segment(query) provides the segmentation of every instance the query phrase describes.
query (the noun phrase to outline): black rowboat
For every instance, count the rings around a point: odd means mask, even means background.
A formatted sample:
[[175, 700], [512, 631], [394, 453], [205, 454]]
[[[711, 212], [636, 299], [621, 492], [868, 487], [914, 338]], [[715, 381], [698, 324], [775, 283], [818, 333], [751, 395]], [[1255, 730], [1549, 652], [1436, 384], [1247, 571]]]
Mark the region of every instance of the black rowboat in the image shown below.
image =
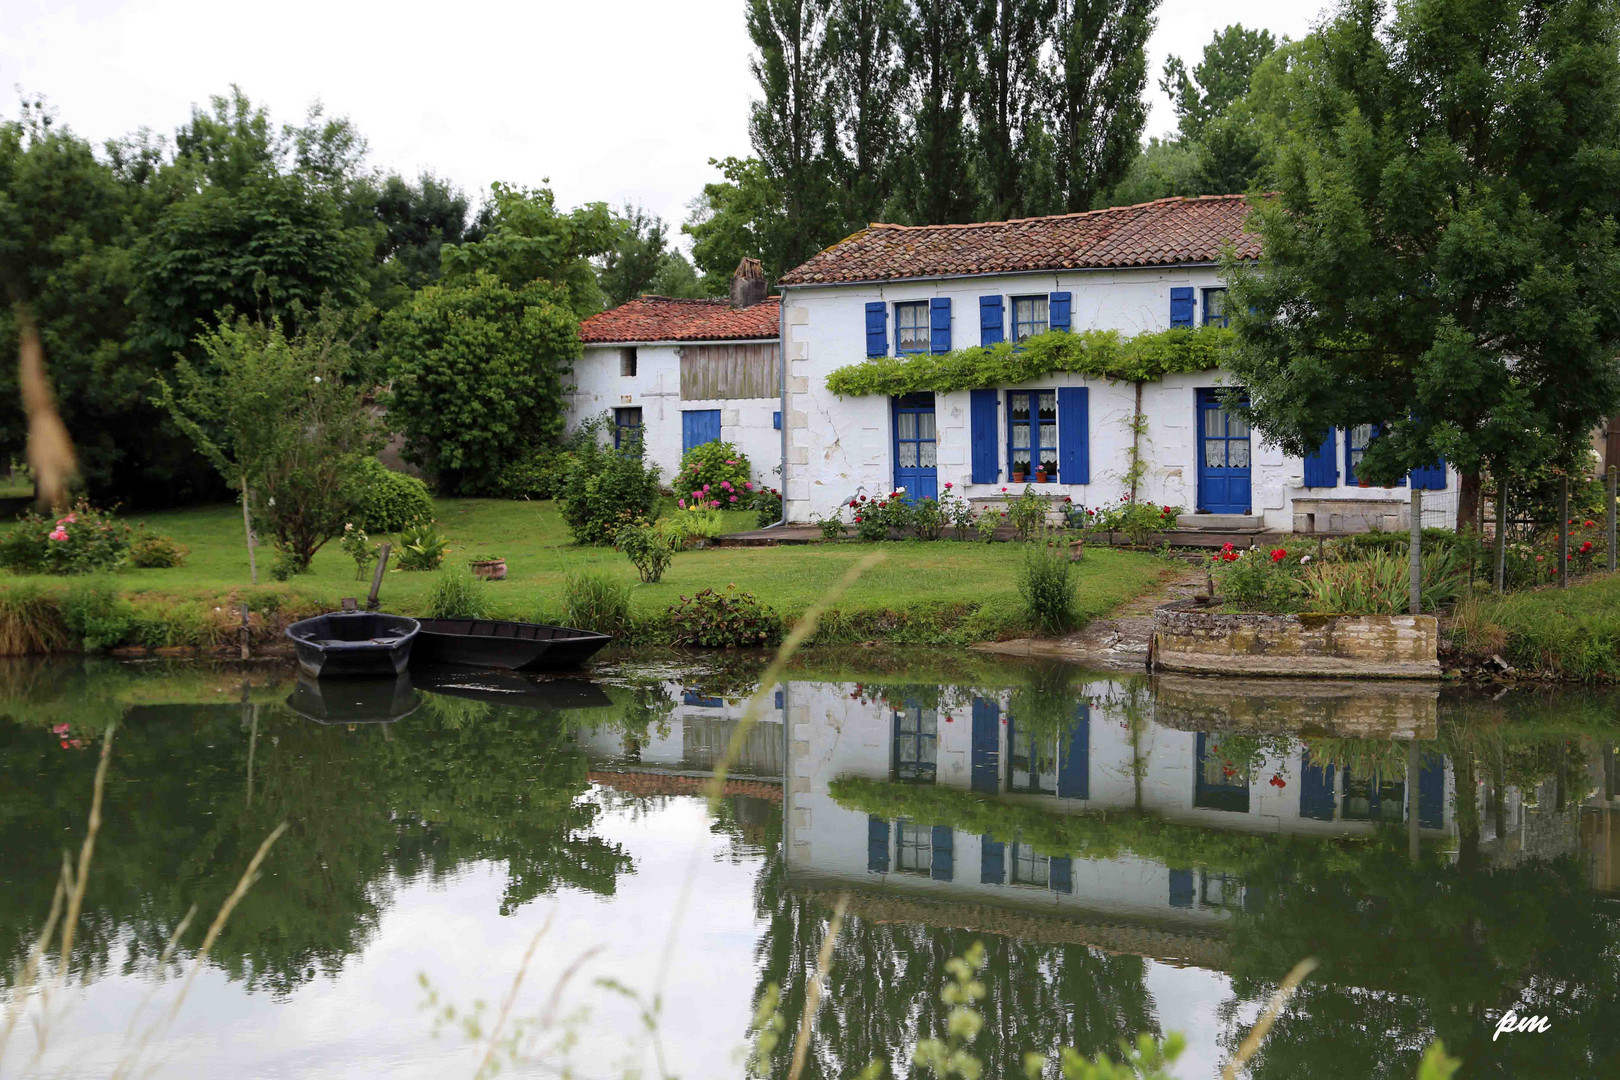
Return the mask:
[[442, 664], [521, 671], [563, 670], [577, 668], [612, 640], [610, 636], [563, 627], [492, 620], [451, 619], [422, 619], [411, 659], [414, 664]]
[[285, 633], [293, 640], [301, 669], [315, 678], [390, 675], [396, 675], [406, 670], [420, 626], [417, 620], [401, 616], [368, 612], [341, 612], [325, 614], [293, 623]]

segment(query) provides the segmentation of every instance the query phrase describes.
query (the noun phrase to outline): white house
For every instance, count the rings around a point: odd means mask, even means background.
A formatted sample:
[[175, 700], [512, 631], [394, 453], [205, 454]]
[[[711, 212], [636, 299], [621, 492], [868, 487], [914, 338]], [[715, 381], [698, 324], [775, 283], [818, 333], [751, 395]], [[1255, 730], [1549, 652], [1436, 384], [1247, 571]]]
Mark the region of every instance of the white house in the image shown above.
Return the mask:
[[[1225, 321], [1217, 260], [1228, 243], [1240, 257], [1258, 257], [1259, 239], [1243, 230], [1248, 207], [1243, 196], [1206, 196], [1043, 218], [947, 226], [872, 225], [814, 256], [780, 280], [786, 360], [784, 493], [788, 521], [807, 522], [855, 496], [905, 487], [912, 494], [933, 495], [946, 489], [974, 498], [995, 498], [1021, 474], [1041, 491], [1091, 506], [1115, 502], [1126, 492], [1137, 385], [1057, 372], [1027, 383], [898, 397], [839, 397], [826, 386], [831, 372], [869, 357], [935, 354], [1057, 330], [1110, 329], [1126, 335]], [[1409, 490], [1361, 486], [1354, 469], [1375, 429], [1336, 430], [1311, 460], [1288, 456], [1251, 433], [1243, 419], [1222, 407], [1215, 392], [1231, 382], [1220, 370], [1170, 376], [1141, 386], [1141, 455], [1148, 468], [1137, 489], [1140, 500], [1186, 507], [1183, 525], [1309, 532], [1405, 527]], [[1439, 465], [1412, 476], [1424, 489], [1456, 488], [1455, 472]]]
[[757, 261], [749, 259], [739, 268], [730, 299], [678, 299], [646, 295], [584, 320], [579, 331], [585, 348], [574, 370], [575, 386], [570, 397], [569, 426], [605, 412], [613, 416], [616, 445], [628, 429], [640, 430], [648, 459], [659, 466], [666, 480], [672, 479], [685, 450], [717, 438], [735, 444], [751, 461], [754, 482], [780, 487], [776, 474], [781, 460], [779, 309], [777, 298], [765, 296], [765, 283]]

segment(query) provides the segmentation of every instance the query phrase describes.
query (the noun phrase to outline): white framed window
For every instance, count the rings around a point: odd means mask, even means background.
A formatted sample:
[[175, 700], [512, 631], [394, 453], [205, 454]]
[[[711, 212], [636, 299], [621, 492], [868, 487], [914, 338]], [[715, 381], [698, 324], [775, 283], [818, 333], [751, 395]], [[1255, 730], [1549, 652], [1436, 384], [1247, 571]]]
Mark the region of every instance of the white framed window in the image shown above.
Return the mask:
[[1024, 885], [1044, 888], [1048, 887], [1050, 878], [1050, 857], [1038, 854], [1029, 844], [1013, 843], [1011, 847], [1011, 883], [1015, 885]]
[[925, 301], [901, 302], [895, 304], [896, 326], [896, 347], [899, 354], [928, 353], [930, 346], [929, 302]]
[[897, 838], [896, 869], [902, 872], [921, 874], [929, 874], [932, 866], [932, 826], [914, 824], [902, 820], [896, 823]]
[[1031, 337], [1047, 331], [1049, 327], [1049, 297], [1043, 296], [1033, 296], [1013, 297], [1013, 321], [1014, 343], [1021, 343]]

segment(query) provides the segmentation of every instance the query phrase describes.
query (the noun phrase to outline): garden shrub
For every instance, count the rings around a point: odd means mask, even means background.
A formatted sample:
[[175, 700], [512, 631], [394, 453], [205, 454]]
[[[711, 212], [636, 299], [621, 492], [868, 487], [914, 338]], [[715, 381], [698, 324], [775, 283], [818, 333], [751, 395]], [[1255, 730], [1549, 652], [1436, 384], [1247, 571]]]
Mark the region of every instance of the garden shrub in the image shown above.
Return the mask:
[[564, 582], [564, 623], [571, 628], [617, 636], [628, 630], [630, 623], [630, 590], [627, 585], [605, 575], [586, 572], [568, 574]]
[[398, 535], [396, 547], [398, 569], [405, 571], [433, 571], [440, 567], [449, 548], [448, 540], [437, 529], [436, 523], [429, 521], [405, 529]]
[[493, 478], [488, 488], [490, 494], [509, 499], [552, 499], [561, 491], [567, 472], [573, 465], [572, 439], [561, 446], [546, 446], [532, 448], [519, 459], [506, 466]]
[[581, 439], [557, 500], [574, 542], [581, 545], [609, 545], [619, 527], [631, 521], [653, 518], [659, 493], [659, 472], [656, 466], [645, 464], [640, 439], [628, 438], [621, 449], [603, 442], [604, 417], [596, 417], [580, 426], [588, 434]]
[[1036, 492], [1032, 486], [1026, 484], [1022, 492], [1016, 500], [1011, 503], [1007, 510], [1009, 523], [1013, 525], [1019, 540], [1030, 540], [1045, 525], [1050, 508], [1050, 499]]
[[356, 563], [356, 580], [363, 580], [370, 567], [379, 558], [377, 547], [371, 543], [370, 538], [363, 528], [357, 528], [352, 523], [345, 525], [345, 530], [340, 540], [340, 549]]
[[777, 489], [763, 486], [756, 488], [747, 507], [756, 513], [756, 527], [763, 528], [773, 525], [782, 520], [783, 504], [782, 496]]
[[429, 617], [439, 619], [482, 619], [490, 617], [489, 585], [474, 575], [466, 566], [457, 564], [445, 568], [438, 573], [431, 589], [428, 607]]
[[390, 470], [374, 457], [362, 459], [357, 469], [359, 484], [358, 497], [352, 516], [357, 527], [369, 533], [395, 533], [433, 518], [433, 502], [425, 484], [418, 478]]
[[945, 482], [944, 491], [939, 500], [940, 508], [957, 541], [965, 541], [970, 539], [975, 520], [972, 504], [967, 498], [955, 495], [952, 490], [953, 482]]
[[[1121, 533], [1135, 546], [1148, 546], [1157, 533], [1175, 528], [1184, 509], [1180, 506], [1159, 505], [1133, 500], [1127, 494], [1116, 503], [1085, 510], [1084, 527], [1094, 532]], [[1077, 514], [1071, 511], [1070, 518], [1077, 523]]]
[[98, 510], [81, 498], [64, 516], [52, 519], [31, 510], [22, 515], [17, 525], [0, 540], [0, 566], [21, 573], [40, 573], [72, 575], [114, 570], [123, 565], [129, 557], [133, 531], [130, 525], [117, 519], [112, 510]]
[[722, 509], [734, 507], [753, 492], [750, 461], [729, 442], [712, 441], [692, 448], [683, 454], [678, 472], [671, 482], [677, 496], [715, 505]]
[[1074, 623], [1074, 601], [1073, 566], [1060, 534], [1052, 534], [1029, 546], [1016, 583], [1031, 618], [1045, 634], [1059, 634], [1069, 629]]
[[270, 570], [272, 578], [279, 582], [284, 582], [295, 576], [308, 572], [310, 560], [309, 556], [295, 548], [284, 546], [278, 542], [273, 541], [274, 557]]
[[723, 593], [707, 588], [690, 597], [682, 596], [678, 603], [669, 608], [666, 617], [671, 630], [673, 643], [680, 646], [711, 647], [748, 647], [771, 646], [781, 641], [786, 632], [785, 622], [773, 609], [762, 603], [750, 592], [737, 592], [735, 585], [728, 585]]
[[1299, 576], [1300, 562], [1298, 558], [1290, 559], [1286, 550], [1279, 548], [1266, 552], [1255, 550], [1239, 551], [1230, 542], [1211, 557], [1221, 596], [1229, 604], [1245, 611], [1274, 612], [1278, 613], [1294, 611], [1304, 591]]
[[30, 582], [0, 588], [0, 657], [54, 652], [70, 645], [70, 635], [65, 625], [61, 606], [57, 599]]
[[137, 568], [172, 568], [182, 566], [190, 550], [170, 537], [147, 530], [143, 530], [137, 534], [130, 547], [129, 564]]
[[826, 541], [835, 541], [840, 539], [844, 536], [845, 525], [842, 519], [843, 507], [841, 503], [827, 516], [817, 516], [812, 519], [820, 531], [821, 538]]
[[948, 521], [945, 509], [938, 501], [930, 498], [922, 498], [915, 501], [910, 507], [911, 526], [916, 536], [921, 540], [930, 541], [938, 540], [943, 533]]
[[[1343, 562], [1325, 562], [1308, 567], [1301, 582], [1311, 611], [1340, 614], [1406, 614], [1410, 606], [1410, 564], [1405, 548], [1397, 552], [1377, 552], [1362, 560]], [[1429, 611], [1455, 603], [1467, 588], [1469, 571], [1465, 557], [1452, 548], [1442, 548], [1422, 555], [1420, 576], [1422, 610]]]
[[63, 621], [69, 633], [85, 652], [103, 651], [118, 645], [130, 636], [136, 620], [133, 606], [119, 595], [111, 583], [105, 580], [91, 579], [77, 583], [70, 588], [61, 601]]
[[620, 528], [615, 538], [615, 546], [627, 555], [638, 571], [641, 581], [645, 583], [658, 583], [673, 558], [674, 549], [671, 542], [671, 537], [658, 528], [642, 522]]
[[724, 523], [720, 511], [707, 506], [689, 505], [679, 508], [659, 521], [658, 528], [665, 536], [667, 544], [676, 548], [684, 547], [696, 540], [713, 540], [724, 533]]

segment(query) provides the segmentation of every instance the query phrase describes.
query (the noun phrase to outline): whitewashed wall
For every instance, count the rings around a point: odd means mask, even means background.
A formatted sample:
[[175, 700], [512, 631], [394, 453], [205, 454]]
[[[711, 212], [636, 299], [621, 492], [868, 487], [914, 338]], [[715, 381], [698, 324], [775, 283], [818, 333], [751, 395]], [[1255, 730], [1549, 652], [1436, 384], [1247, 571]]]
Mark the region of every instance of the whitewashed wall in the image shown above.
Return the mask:
[[[884, 781], [890, 777], [893, 713], [885, 703], [859, 700], [854, 684], [791, 682], [786, 689], [787, 752], [786, 847], [789, 869], [796, 874], [934, 893], [961, 900], [1095, 912], [1186, 922], [1215, 922], [1227, 916], [1196, 898], [1192, 909], [1171, 905], [1169, 871], [1165, 865], [1138, 856], [1073, 861], [1071, 892], [980, 882], [980, 837], [958, 831], [953, 836], [953, 875], [949, 882], [892, 869], [882, 874], [868, 870], [868, 816], [839, 806], [827, 788], [832, 780], [846, 775]], [[1129, 721], [1120, 705], [1122, 685], [1105, 679], [1075, 689], [1092, 700], [1089, 727], [1089, 799], [1061, 799], [1051, 795], [1000, 795], [1002, 801], [1035, 803], [1060, 813], [1132, 808], [1137, 802], [1134, 763], [1138, 754], [1146, 762], [1141, 807], [1174, 822], [1203, 828], [1264, 834], [1331, 836], [1364, 835], [1377, 829], [1373, 822], [1307, 819], [1299, 813], [1303, 746], [1296, 742], [1285, 757], [1265, 760], [1251, 775], [1249, 811], [1245, 813], [1194, 807], [1197, 733], [1151, 724], [1144, 725], [1138, 748], [1132, 746]], [[971, 785], [971, 706], [965, 702], [958, 708], [940, 711], [937, 727], [936, 784], [965, 790]], [[1453, 828], [1452, 779], [1448, 762], [1443, 797], [1444, 829], [1421, 829], [1424, 837], [1442, 836]], [[998, 764], [1005, 779], [1006, 730], [1003, 726]], [[1268, 783], [1275, 772], [1287, 785], [1279, 790]], [[1008, 694], [997, 697], [1005, 711]]]
[[[979, 297], [1072, 293], [1072, 329], [1114, 329], [1127, 336], [1169, 328], [1170, 289], [1182, 285], [1195, 288], [1195, 324], [1203, 320], [1203, 289], [1221, 285], [1213, 266], [1172, 269], [1025, 274], [952, 280], [784, 289], [788, 391], [788, 479], [784, 487], [789, 521], [806, 522], [856, 495], [888, 492], [894, 483], [890, 401], [884, 397], [838, 397], [825, 388], [830, 372], [866, 358], [865, 303], [880, 300], [889, 305], [889, 348], [894, 348], [894, 303], [943, 297], [952, 299], [952, 348], [979, 344]], [[1197, 389], [1229, 384], [1226, 374], [1215, 370], [1195, 375], [1176, 375], [1144, 387], [1143, 410], [1149, 421], [1143, 452], [1150, 468], [1139, 489], [1140, 500], [1192, 508], [1196, 505]], [[1089, 386], [1090, 484], [1038, 484], [1038, 489], [1091, 507], [1116, 501], [1129, 489], [1122, 479], [1129, 465], [1135, 385], [1055, 374], [1035, 382], [1001, 389]], [[1303, 462], [1261, 442], [1257, 434], [1251, 438], [1252, 513], [1263, 515], [1266, 528], [1289, 532], [1294, 526], [1293, 498], [1408, 501], [1406, 488], [1348, 487], [1303, 489]], [[1004, 472], [998, 484], [972, 485], [968, 391], [936, 395], [938, 481], [969, 497], [993, 496], [1012, 479]], [[1007, 445], [1005, 397], [1001, 398], [999, 449]], [[1006, 301], [1006, 332], [1011, 335], [1011, 300]]]
[[721, 439], [734, 443], [749, 459], [755, 483], [780, 488], [781, 434], [772, 421], [780, 406], [780, 398], [683, 401], [680, 395], [680, 344], [639, 344], [636, 376], [621, 376], [619, 345], [588, 345], [575, 365], [568, 420], [571, 429], [584, 419], [622, 407], [640, 407], [643, 411], [643, 439], [648, 459], [658, 465], [665, 483], [672, 481], [682, 455], [682, 411], [689, 409], [720, 409], [722, 416]]

